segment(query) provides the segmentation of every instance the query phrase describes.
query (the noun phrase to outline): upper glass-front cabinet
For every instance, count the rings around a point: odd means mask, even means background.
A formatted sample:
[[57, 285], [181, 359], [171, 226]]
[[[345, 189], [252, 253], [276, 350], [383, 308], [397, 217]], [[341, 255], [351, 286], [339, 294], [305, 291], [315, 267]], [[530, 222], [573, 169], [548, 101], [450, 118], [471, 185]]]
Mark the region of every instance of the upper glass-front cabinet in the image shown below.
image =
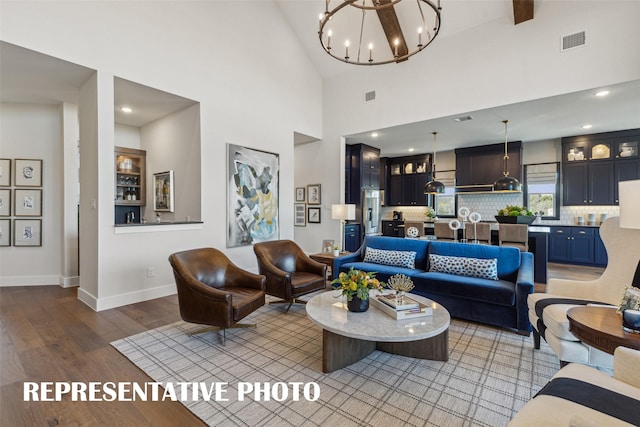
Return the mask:
[[626, 140], [623, 142], [618, 142], [616, 152], [615, 151], [616, 158], [638, 158], [638, 140]]
[[603, 160], [612, 158], [612, 143], [598, 143], [591, 146], [590, 160]]
[[595, 142], [578, 143], [564, 145], [564, 162], [579, 162], [589, 160], [610, 160], [614, 158], [614, 152], [615, 148], [613, 142], [603, 142], [599, 141]]
[[582, 161], [587, 160], [587, 148], [586, 144], [582, 144], [584, 145], [579, 145], [565, 146], [565, 161], [571, 162], [578, 161]]

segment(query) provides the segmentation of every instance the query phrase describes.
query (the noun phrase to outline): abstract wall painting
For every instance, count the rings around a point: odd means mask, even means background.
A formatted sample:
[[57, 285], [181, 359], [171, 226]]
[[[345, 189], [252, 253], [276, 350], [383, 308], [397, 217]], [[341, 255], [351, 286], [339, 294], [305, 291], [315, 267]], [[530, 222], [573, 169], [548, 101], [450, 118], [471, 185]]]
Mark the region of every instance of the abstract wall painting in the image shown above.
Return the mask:
[[247, 246], [259, 242], [279, 239], [279, 155], [277, 154], [232, 144], [227, 144], [227, 193], [228, 197], [227, 226], [228, 230], [227, 239], [227, 247]]

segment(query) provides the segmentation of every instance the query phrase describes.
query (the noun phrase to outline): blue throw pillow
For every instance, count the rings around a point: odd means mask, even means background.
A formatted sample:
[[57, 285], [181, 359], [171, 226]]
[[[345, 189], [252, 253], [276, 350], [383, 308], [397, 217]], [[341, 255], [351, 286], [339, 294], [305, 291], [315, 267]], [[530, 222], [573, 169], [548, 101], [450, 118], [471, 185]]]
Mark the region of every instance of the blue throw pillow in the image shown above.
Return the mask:
[[415, 269], [415, 265], [416, 251], [408, 251], [386, 250], [378, 249], [367, 247], [365, 253], [364, 262], [403, 267], [413, 269]]

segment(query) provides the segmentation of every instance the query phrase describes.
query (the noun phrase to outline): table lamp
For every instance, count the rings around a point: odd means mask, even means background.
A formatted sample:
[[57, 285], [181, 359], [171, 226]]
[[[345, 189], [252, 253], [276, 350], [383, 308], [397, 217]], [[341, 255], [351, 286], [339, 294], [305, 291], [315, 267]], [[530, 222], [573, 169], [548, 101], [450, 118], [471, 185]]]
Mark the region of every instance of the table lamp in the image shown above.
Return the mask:
[[340, 220], [341, 224], [342, 252], [344, 252], [345, 248], [345, 224], [347, 220], [355, 220], [355, 212], [356, 204], [333, 204], [331, 217], [334, 219]]

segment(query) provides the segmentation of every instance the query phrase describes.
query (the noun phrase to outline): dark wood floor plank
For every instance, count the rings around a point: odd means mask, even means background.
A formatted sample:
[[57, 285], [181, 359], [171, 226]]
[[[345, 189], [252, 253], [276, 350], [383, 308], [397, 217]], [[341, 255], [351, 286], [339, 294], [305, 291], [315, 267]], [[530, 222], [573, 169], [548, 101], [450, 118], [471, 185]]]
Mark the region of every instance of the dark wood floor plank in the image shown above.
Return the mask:
[[44, 344], [37, 331], [28, 320], [27, 312], [22, 312], [19, 310], [12, 310], [11, 312], [2, 314], [2, 318], [3, 324], [6, 329], [6, 334], [18, 353], [29, 349], [40, 347]]
[[67, 426], [94, 425], [152, 426], [205, 425], [179, 402], [71, 402], [68, 397], [59, 402], [23, 402], [22, 390], [24, 381], [100, 381], [123, 381], [144, 383], [152, 380], [110, 345], [111, 341], [180, 320], [177, 298], [173, 296], [96, 313], [77, 299], [77, 289], [65, 289], [53, 286], [0, 288], [0, 334], [2, 373], [0, 389], [0, 425], [63, 425]]
[[6, 332], [4, 325], [0, 318], [0, 386], [12, 383], [12, 382], [23, 381], [27, 378], [26, 372], [15, 349]]
[[23, 399], [22, 389], [23, 385], [22, 382], [15, 382], [0, 387], [0, 426], [45, 426], [50, 425], [41, 410], [41, 405], [30, 402], [25, 402]]

